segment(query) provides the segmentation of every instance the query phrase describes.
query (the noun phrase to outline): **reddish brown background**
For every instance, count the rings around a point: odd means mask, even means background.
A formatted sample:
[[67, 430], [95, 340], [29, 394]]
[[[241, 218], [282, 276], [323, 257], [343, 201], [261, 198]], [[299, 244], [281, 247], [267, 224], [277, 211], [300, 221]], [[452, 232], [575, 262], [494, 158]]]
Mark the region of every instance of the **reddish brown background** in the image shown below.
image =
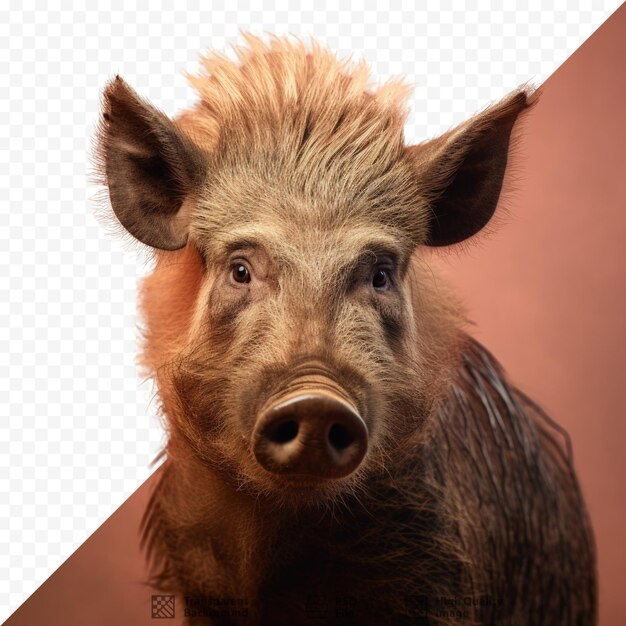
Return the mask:
[[[600, 591], [600, 625], [611, 626], [626, 623], [626, 594], [623, 590], [625, 551], [622, 528], [626, 515], [626, 403], [624, 394], [626, 363], [626, 186], [626, 7], [621, 7], [544, 85], [541, 101], [517, 128], [523, 132], [514, 157], [515, 190], [506, 194], [507, 218], [496, 234], [481, 239], [474, 248], [436, 260], [465, 299], [476, 323], [473, 334], [495, 353], [515, 381], [546, 408], [571, 434], [578, 472], [594, 523], [599, 553]], [[7, 626], [55, 625], [62, 626], [155, 625], [150, 616], [150, 595], [155, 592], [141, 583], [145, 569], [138, 546], [137, 525], [154, 478], [141, 487], [8, 621]], [[165, 623], [181, 624], [180, 618]]]
[[507, 224], [493, 236], [483, 239], [479, 248], [447, 262], [449, 278], [466, 298], [477, 326], [474, 334], [496, 354], [512, 377], [570, 432], [574, 447], [574, 458], [595, 529], [599, 553], [601, 625], [626, 625], [624, 522], [626, 518], [626, 28], [626, 4], [547, 81], [539, 106], [524, 119], [516, 190], [506, 202], [510, 211]]

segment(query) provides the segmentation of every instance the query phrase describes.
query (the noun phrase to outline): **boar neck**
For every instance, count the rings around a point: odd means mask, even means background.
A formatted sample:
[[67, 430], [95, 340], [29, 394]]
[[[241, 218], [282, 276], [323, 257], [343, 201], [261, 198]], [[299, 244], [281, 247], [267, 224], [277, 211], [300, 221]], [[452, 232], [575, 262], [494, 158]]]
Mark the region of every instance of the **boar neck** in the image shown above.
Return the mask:
[[[175, 453], [163, 465], [161, 482], [156, 492], [159, 510], [155, 540], [168, 556], [172, 569], [166, 585], [187, 595], [244, 598], [254, 607], [274, 596], [301, 598], [316, 592], [311, 587], [311, 581], [319, 581], [318, 593], [338, 593], [347, 580], [351, 581], [344, 594], [355, 594], [355, 545], [365, 573], [373, 571], [372, 563], [383, 563], [384, 542], [380, 541], [378, 533], [383, 528], [383, 536], [390, 537], [404, 513], [401, 492], [394, 492], [388, 501], [396, 502], [397, 508], [385, 507], [385, 512], [376, 511], [375, 501], [381, 494], [366, 502], [344, 500], [344, 506], [335, 509], [311, 508], [296, 511], [278, 508], [268, 500], [237, 491], [227, 478], [190, 455], [180, 456]], [[378, 489], [387, 489], [383, 479], [376, 480]]]
[[[205, 581], [195, 580], [192, 585], [198, 593], [231, 597], [256, 598], [259, 588], [277, 566], [288, 557], [288, 553], [307, 541], [307, 529], [314, 528], [318, 531], [325, 515], [320, 511], [310, 511], [300, 514], [278, 509], [268, 501], [237, 490], [228, 478], [191, 455], [180, 456], [175, 453], [164, 464], [160, 483], [155, 494], [159, 506], [158, 521], [167, 536], [172, 529], [183, 538], [176, 546], [167, 546], [167, 553], [182, 563], [188, 571], [208, 571]], [[198, 566], [194, 559], [204, 560], [204, 566]], [[176, 447], [171, 441], [168, 451]]]

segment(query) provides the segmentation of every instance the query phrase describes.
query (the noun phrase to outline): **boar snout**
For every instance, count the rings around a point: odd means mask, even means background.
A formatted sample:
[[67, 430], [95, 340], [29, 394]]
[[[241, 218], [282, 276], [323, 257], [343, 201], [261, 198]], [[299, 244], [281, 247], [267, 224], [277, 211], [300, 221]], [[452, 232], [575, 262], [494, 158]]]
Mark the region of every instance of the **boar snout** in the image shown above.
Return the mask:
[[254, 428], [252, 439], [254, 455], [261, 466], [271, 473], [325, 479], [341, 478], [350, 474], [359, 466], [365, 455], [368, 444], [368, 428], [358, 412], [345, 401], [324, 390], [305, 393], [299, 392], [275, 403], [261, 413]]

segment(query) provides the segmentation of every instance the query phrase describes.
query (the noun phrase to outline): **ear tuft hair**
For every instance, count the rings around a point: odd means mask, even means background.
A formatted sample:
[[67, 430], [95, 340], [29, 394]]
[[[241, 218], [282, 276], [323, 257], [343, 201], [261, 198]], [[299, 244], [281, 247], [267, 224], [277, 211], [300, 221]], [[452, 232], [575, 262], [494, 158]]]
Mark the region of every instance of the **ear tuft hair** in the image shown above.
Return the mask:
[[188, 216], [184, 206], [185, 200], [195, 194], [202, 182], [205, 173], [202, 151], [166, 115], [137, 94], [118, 74], [107, 84], [103, 92], [102, 114], [96, 135], [95, 164], [99, 181], [107, 186], [112, 210], [122, 226], [137, 240], [158, 249], [175, 250], [185, 246], [188, 234]]
[[463, 124], [438, 138], [409, 148], [431, 208], [431, 213], [427, 246], [445, 246], [464, 241], [484, 228], [495, 212], [500, 195], [507, 165], [511, 132], [520, 113], [534, 105], [539, 93], [528, 88], [521, 88]]

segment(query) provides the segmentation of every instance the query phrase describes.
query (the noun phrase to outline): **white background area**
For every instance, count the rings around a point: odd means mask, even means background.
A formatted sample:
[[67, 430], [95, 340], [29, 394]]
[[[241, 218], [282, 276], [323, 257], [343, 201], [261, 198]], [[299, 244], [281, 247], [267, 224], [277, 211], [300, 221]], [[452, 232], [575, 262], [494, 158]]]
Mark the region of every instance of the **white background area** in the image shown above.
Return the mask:
[[91, 144], [98, 116], [101, 90], [107, 79], [119, 73], [141, 94], [172, 116], [196, 99], [182, 72], [199, 70], [198, 53], [208, 49], [227, 50], [230, 44], [243, 43], [239, 30], [315, 37], [343, 56], [365, 57], [377, 81], [404, 74], [414, 85], [413, 110], [406, 128], [406, 142], [416, 142], [441, 133], [523, 83], [540, 84], [620, 6], [618, 1], [533, 3], [442, 2], [426, 10], [417, 2], [315, 2], [236, 2], [99, 2], [97, 10], [74, 10], [69, 2], [8, 1], [0, 11], [0, 488], [0, 620], [9, 616], [151, 473], [150, 463], [163, 443], [151, 382], [141, 382], [135, 362], [139, 335], [136, 301], [137, 281], [148, 269], [145, 255], [114, 237], [93, 217], [95, 187], [89, 183]]

